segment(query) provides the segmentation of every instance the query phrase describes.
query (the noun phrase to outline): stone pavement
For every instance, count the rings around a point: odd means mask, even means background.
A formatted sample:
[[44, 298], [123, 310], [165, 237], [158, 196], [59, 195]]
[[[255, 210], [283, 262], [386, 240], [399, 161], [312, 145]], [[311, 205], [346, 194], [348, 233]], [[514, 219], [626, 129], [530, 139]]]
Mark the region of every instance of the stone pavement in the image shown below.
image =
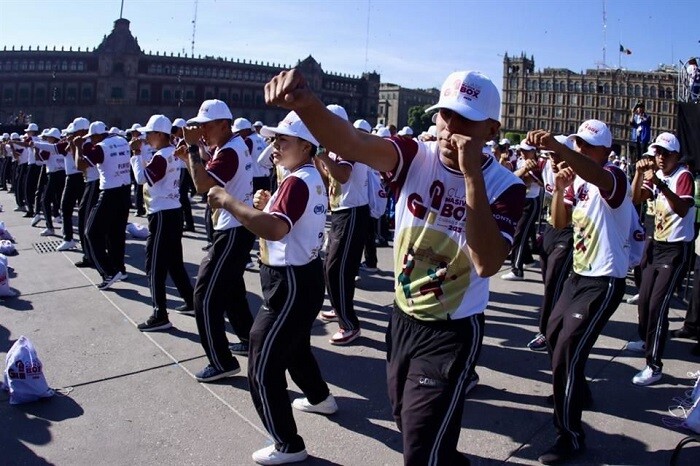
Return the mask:
[[[12, 196], [2, 191], [0, 218], [16, 238], [19, 255], [9, 259], [15, 272], [10, 285], [21, 293], [17, 298], [0, 300], [0, 358], [20, 335], [26, 335], [35, 343], [49, 383], [63, 394], [47, 401], [14, 407], [0, 394], [0, 464], [114, 465], [189, 464], [252, 464], [251, 453], [269, 442], [247, 392], [247, 358], [241, 356], [242, 375], [213, 384], [199, 384], [191, 375], [206, 364], [193, 317], [171, 314], [174, 328], [164, 333], [141, 334], [134, 326], [150, 314], [150, 296], [143, 268], [145, 240], [127, 240], [127, 280], [102, 293], [93, 286], [100, 278], [94, 270], [73, 268], [81, 253], [50, 251], [58, 238], [42, 238], [19, 213], [14, 213]], [[542, 287], [537, 269], [526, 271], [525, 282], [514, 283], [492, 278], [484, 346], [478, 368], [480, 383], [465, 402], [459, 449], [468, 454], [474, 465], [509, 464], [537, 464], [537, 456], [553, 442], [554, 431], [545, 397], [551, 393], [547, 355], [525, 349], [537, 327], [537, 313]], [[384, 333], [392, 297], [391, 248], [380, 248], [380, 273], [361, 276], [355, 300], [362, 325], [362, 337], [350, 347], [336, 347], [327, 343], [337, 324], [314, 323], [311, 341], [323, 372], [339, 405], [339, 412], [329, 417], [296, 412], [295, 417], [311, 456], [304, 465], [401, 465], [401, 438], [392, 420], [385, 387]], [[674, 446], [688, 433], [664, 426], [663, 420], [673, 397], [681, 395], [693, 383], [686, 373], [700, 369], [697, 358], [690, 356], [691, 341], [673, 340], [668, 344], [664, 379], [657, 386], [642, 388], [631, 385], [631, 378], [644, 364], [642, 357], [624, 351], [625, 343], [636, 336], [636, 307], [623, 302], [596, 345], [587, 369], [595, 402], [591, 410], [584, 413], [589, 451], [577, 464], [667, 465]], [[197, 232], [184, 238], [186, 268], [193, 278], [203, 254], [202, 202], [195, 204]], [[250, 307], [256, 311], [262, 301], [257, 270], [245, 272]], [[671, 329], [679, 327], [684, 311], [681, 301], [676, 301], [671, 312]], [[700, 447], [686, 447], [681, 464], [697, 464]], [[181, 304], [174, 289], [169, 289], [169, 306]], [[290, 397], [298, 396], [299, 390], [290, 382]]]

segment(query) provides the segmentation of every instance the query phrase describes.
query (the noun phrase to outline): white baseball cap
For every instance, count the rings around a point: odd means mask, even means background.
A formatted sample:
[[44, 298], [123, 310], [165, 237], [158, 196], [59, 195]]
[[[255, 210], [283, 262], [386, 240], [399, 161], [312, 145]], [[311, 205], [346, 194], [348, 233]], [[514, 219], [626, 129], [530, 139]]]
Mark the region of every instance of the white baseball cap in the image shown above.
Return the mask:
[[362, 119], [357, 119], [353, 124], [353, 126], [357, 129], [364, 131], [368, 133], [372, 131], [371, 125], [366, 120]]
[[377, 124], [374, 128], [376, 130], [381, 129], [379, 128], [383, 128], [386, 126], [382, 125], [384, 124], [378, 123]]
[[570, 136], [562, 135], [556, 135], [555, 138], [558, 142], [564, 145], [568, 148], [572, 150], [574, 150], [574, 138]]
[[641, 155], [644, 156], [655, 157], [656, 155], [656, 148], [650, 146], [644, 154]]
[[49, 128], [44, 128], [46, 129], [43, 129], [39, 135], [39, 137], [44, 137], [49, 130]]
[[20, 135], [18, 133], [14, 132], [10, 134], [10, 140], [20, 140]]
[[536, 147], [534, 146], [529, 145], [526, 141], [521, 141], [519, 145], [519, 150], [527, 151], [531, 151], [536, 150]]
[[10, 136], [9, 133], [3, 133], [2, 135], [2, 139], [7, 140], [11, 137]]
[[665, 132], [658, 135], [655, 142], [650, 145], [650, 148], [661, 147], [671, 152], [680, 153], [680, 142], [674, 134], [667, 132]]
[[509, 145], [511, 144], [509, 139], [505, 138], [503, 138], [499, 141], [498, 145]]
[[111, 127], [108, 132], [110, 134], [115, 134], [119, 135], [121, 134], [121, 130], [117, 127]]
[[346, 121], [349, 121], [348, 115], [346, 111], [342, 106], [335, 104], [331, 104], [327, 106], [328, 111], [329, 110], [336, 115], [340, 117]]
[[264, 137], [273, 137], [279, 134], [297, 137], [318, 146], [318, 142], [310, 132], [306, 126], [294, 111], [292, 111], [275, 127], [263, 126], [259, 133]]
[[36, 123], [30, 123], [26, 129], [25, 127], [25, 132], [33, 131], [36, 132], [38, 131], [38, 127]]
[[255, 124], [254, 122], [253, 127], [260, 127], [264, 126], [263, 122], [258, 120], [259, 121], [255, 121]]
[[224, 119], [233, 120], [232, 114], [227, 104], [220, 100], [213, 99], [209, 100], [205, 100], [200, 107], [197, 116], [188, 120], [187, 124], [199, 124], [217, 120], [222, 120]]
[[593, 119], [582, 122], [576, 134], [570, 135], [570, 137], [576, 137], [580, 138], [592, 146], [596, 146], [608, 148], [612, 147], [612, 135], [606, 124], [598, 120]]
[[170, 135], [172, 128], [172, 124], [169, 118], [161, 114], [157, 114], [150, 117], [146, 125], [140, 129], [140, 132], [146, 133], [153, 132], [160, 132], [165, 134]]
[[411, 136], [413, 135], [413, 131], [411, 127], [407, 126], [404, 126], [401, 130], [399, 130], [397, 134], [401, 136]]
[[126, 131], [129, 132], [133, 132], [135, 131], [140, 133], [144, 132], [143, 129], [143, 128], [139, 123], [135, 123]]
[[186, 121], [182, 118], [177, 118], [172, 122], [172, 126], [177, 128], [181, 128], [186, 126], [187, 125]]
[[61, 133], [59, 129], [54, 127], [46, 131], [47, 132], [43, 135], [46, 137], [52, 137], [58, 139], [62, 138], [61, 137]]
[[437, 138], [437, 126], [435, 125], [431, 125], [428, 130], [427, 133], [432, 136]]
[[389, 129], [385, 127], [382, 127], [378, 129], [376, 133], [377, 136], [385, 138], [386, 137], [391, 137], [391, 133]]
[[86, 137], [90, 137], [95, 135], [99, 135], [107, 133], [107, 129], [105, 123], [104, 123], [100, 121], [95, 121], [90, 124]]
[[245, 118], [240, 117], [235, 119], [232, 128], [233, 132], [238, 132], [247, 129], [252, 129], [252, 125], [251, 125], [250, 121]]
[[89, 120], [83, 117], [78, 117], [73, 120], [72, 125], [73, 125], [72, 132], [75, 132], [83, 130], [88, 130], [90, 125], [90, 124]]
[[499, 120], [501, 101], [497, 88], [489, 78], [477, 71], [459, 71], [449, 75], [442, 86], [439, 100], [437, 104], [426, 109], [426, 113], [444, 108], [454, 111], [465, 118], [474, 121], [483, 121], [487, 119]]

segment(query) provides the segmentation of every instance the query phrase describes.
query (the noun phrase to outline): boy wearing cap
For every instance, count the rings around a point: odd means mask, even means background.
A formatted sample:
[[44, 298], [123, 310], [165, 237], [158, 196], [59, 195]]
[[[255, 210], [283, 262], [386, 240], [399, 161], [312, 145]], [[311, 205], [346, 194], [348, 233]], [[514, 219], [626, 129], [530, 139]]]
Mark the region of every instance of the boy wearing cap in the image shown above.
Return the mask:
[[[179, 158], [175, 156], [175, 165], [179, 171], [180, 175], [179, 192], [179, 198], [181, 206], [184, 223], [183, 231], [194, 232], [195, 228], [190, 199], [189, 194], [194, 191], [194, 186], [185, 162]], [[181, 118], [177, 118], [172, 122], [171, 141], [171, 145], [177, 147], [181, 144], [185, 144], [183, 138], [183, 129], [186, 125], [186, 121]]]
[[[354, 308], [355, 278], [358, 274], [370, 218], [368, 192], [368, 166], [345, 158], [321, 148], [315, 158], [316, 167], [327, 180], [331, 218], [331, 225], [328, 235], [327, 253], [324, 264], [324, 272], [331, 310], [321, 312], [320, 316], [325, 322], [338, 321], [339, 329], [330, 338], [330, 343], [336, 345], [349, 344], [361, 335], [360, 324]], [[347, 113], [343, 107], [332, 103], [327, 109], [347, 122]]]
[[[201, 342], [210, 364], [194, 375], [199, 382], [208, 382], [235, 375], [240, 371], [240, 365], [232, 353], [247, 355], [253, 318], [247, 300], [245, 282], [243, 276], [254, 236], [239, 220], [228, 211], [220, 209], [212, 214], [214, 222], [213, 242], [200, 266], [194, 290], [194, 312]], [[208, 100], [203, 102], [196, 117], [187, 121], [188, 125], [199, 125], [184, 128], [184, 138], [188, 145], [177, 152], [178, 157], [188, 160], [188, 166], [198, 193], [205, 193], [215, 186], [222, 186], [232, 197], [245, 204], [252, 205], [252, 173], [250, 156], [243, 140], [231, 131], [232, 115], [227, 105], [220, 100]], [[225, 313], [240, 341], [229, 349], [225, 326], [224, 315]], [[214, 153], [205, 166], [202, 162], [201, 154], [204, 150], [204, 145], [214, 148]]]
[[554, 445], [539, 457], [542, 464], [553, 464], [566, 461], [582, 454], [585, 449], [585, 436], [581, 420], [583, 407], [591, 400], [584, 373], [585, 365], [593, 345], [619, 304], [625, 291], [625, 278], [630, 264], [629, 245], [631, 214], [630, 186], [624, 172], [607, 160], [613, 137], [604, 122], [590, 119], [581, 125], [575, 136], [577, 151], [569, 149], [544, 129], [528, 132], [527, 141], [536, 147], [554, 152], [554, 161], [565, 161], [568, 166], [557, 173], [552, 201], [552, 220], [555, 228], [566, 228], [571, 220], [574, 232], [573, 273], [567, 281], [547, 323], [546, 337], [551, 357], [553, 382], [554, 420], [558, 435]]
[[330, 113], [309, 89], [299, 70], [283, 71], [265, 86], [266, 102], [295, 110], [321, 144], [347, 159], [363, 162], [385, 174], [396, 197], [395, 275], [401, 279], [396, 285], [395, 304], [387, 334], [387, 383], [394, 416], [403, 437], [404, 462], [408, 465], [467, 465], [470, 461], [456, 450], [462, 415], [465, 383], [477, 360], [483, 336], [484, 313], [488, 300], [488, 278], [498, 271], [508, 255], [516, 223], [522, 213], [525, 189], [521, 181], [492, 158], [482, 155], [483, 143], [495, 137], [499, 130], [500, 97], [494, 84], [479, 72], [459, 72], [451, 74], [443, 84], [438, 104], [428, 110], [439, 109], [437, 120], [438, 141], [429, 143], [398, 138], [384, 139], [357, 131], [348, 123]]
[[[261, 262], [260, 273], [264, 301], [255, 319], [251, 333], [248, 378], [255, 407], [274, 444], [253, 453], [253, 459], [259, 464], [281, 464], [302, 461], [307, 457], [304, 441], [298, 434], [291, 407], [306, 412], [329, 415], [337, 411], [337, 405], [321, 375], [319, 367], [310, 347], [311, 328], [324, 297], [323, 271], [319, 253], [322, 241], [328, 198], [322, 178], [312, 161], [318, 143], [295, 113], [291, 112], [277, 127], [263, 127], [260, 134], [274, 138], [273, 158], [289, 172], [274, 195], [262, 190], [256, 192], [254, 208], [235, 199], [218, 186], [209, 191], [209, 202], [213, 208], [224, 208], [240, 219], [244, 226], [260, 237]], [[289, 371], [291, 377], [303, 391], [304, 397], [295, 399], [290, 407], [285, 371]]]
[[655, 160], [643, 159], [637, 162], [633, 188], [633, 201], [637, 204], [650, 200], [654, 200], [655, 225], [652, 243], [647, 252], [647, 259], [641, 271], [641, 283], [639, 287], [638, 310], [639, 323], [638, 330], [640, 340], [628, 342], [627, 349], [646, 354], [646, 367], [633, 377], [632, 382], [636, 385], [646, 386], [658, 382], [662, 377], [662, 360], [668, 329], [668, 312], [671, 298], [679, 280], [684, 276], [693, 247], [695, 210], [693, 176], [685, 164], [680, 164], [680, 143], [672, 133], [661, 133], [649, 148], [655, 150]]
[[148, 214], [149, 230], [146, 246], [145, 268], [148, 277], [154, 311], [147, 321], [138, 325], [138, 329], [143, 332], [165, 330], [172, 326], [169, 320], [166, 305], [166, 279], [169, 274], [185, 303], [187, 309], [193, 309], [193, 289], [184, 266], [181, 240], [183, 224], [181, 206], [179, 200], [179, 186], [180, 174], [174, 148], [170, 143], [172, 126], [170, 120], [163, 115], [153, 115], [143, 129], [148, 145], [156, 151], [147, 163], [141, 158], [143, 140], [134, 138], [130, 144], [133, 153], [130, 162], [137, 183], [143, 186], [145, 203]]
[[97, 168], [99, 175], [99, 197], [87, 220], [85, 237], [92, 262], [102, 277], [102, 282], [96, 286], [101, 290], [109, 289], [114, 283], [126, 278], [124, 263], [126, 233], [125, 231], [128, 220], [130, 200], [130, 149], [126, 140], [119, 136], [108, 134], [106, 126], [103, 122], [97, 121], [90, 124], [87, 136], [75, 138], [75, 144], [80, 146], [79, 156], [91, 166]]
[[542, 172], [537, 160], [537, 151], [535, 147], [529, 145], [525, 142], [521, 142], [519, 146], [520, 156], [516, 163], [515, 175], [522, 179], [526, 186], [526, 195], [525, 208], [516, 228], [513, 246], [511, 253], [511, 259], [512, 265], [511, 272], [505, 274], [500, 277], [508, 281], [518, 281], [523, 280], [523, 265], [534, 262], [530, 240], [534, 235], [541, 208], [541, 201], [540, 194], [542, 183]]

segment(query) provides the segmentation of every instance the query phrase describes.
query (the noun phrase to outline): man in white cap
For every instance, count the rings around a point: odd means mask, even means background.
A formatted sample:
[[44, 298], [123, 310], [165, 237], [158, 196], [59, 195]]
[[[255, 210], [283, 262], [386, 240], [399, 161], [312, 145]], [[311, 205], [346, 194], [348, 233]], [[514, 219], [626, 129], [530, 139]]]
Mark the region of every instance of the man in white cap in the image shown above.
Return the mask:
[[414, 133], [411, 127], [407, 126], [405, 126], [400, 130], [397, 132], [398, 136], [409, 139], [413, 138]]
[[56, 128], [51, 128], [45, 135], [46, 143], [42, 142], [33, 143], [36, 153], [38, 159], [45, 163], [47, 178], [42, 194], [42, 207], [45, 214], [46, 229], [42, 231], [41, 236], [52, 236], [55, 234], [53, 221], [59, 219], [52, 219], [52, 213], [58, 212], [61, 196], [65, 186], [65, 158], [57, 150], [55, 145], [61, 137], [60, 131]]
[[[78, 231], [83, 255], [82, 259], [74, 264], [78, 268], [94, 267], [94, 263], [92, 262], [89, 243], [86, 239], [86, 227], [89, 216], [97, 202], [100, 193], [99, 184], [100, 178], [99, 171], [96, 167], [91, 165], [81, 156], [82, 140], [88, 133], [90, 124], [89, 120], [83, 117], [76, 117], [72, 123], [72, 132], [68, 139], [69, 145], [66, 157], [72, 158], [74, 166], [83, 174], [84, 182], [84, 189], [78, 205]], [[66, 160], [66, 166], [70, 165], [70, 161]]]
[[[194, 375], [199, 382], [209, 382], [238, 374], [241, 366], [232, 354], [247, 355], [253, 318], [247, 301], [244, 271], [255, 236], [247, 229], [229, 212], [220, 209], [213, 212], [214, 227], [213, 242], [200, 266], [194, 290], [194, 313], [201, 342], [210, 364]], [[202, 103], [197, 116], [187, 121], [189, 126], [184, 129], [184, 137], [188, 146], [180, 149], [176, 154], [186, 161], [198, 193], [205, 193], [215, 186], [223, 186], [232, 197], [248, 205], [252, 205], [252, 164], [245, 142], [231, 131], [233, 117], [227, 105], [219, 100], [207, 100]], [[240, 341], [229, 349], [224, 319], [226, 315]], [[209, 147], [214, 152], [205, 166], [202, 162], [202, 154]]]
[[[179, 193], [184, 223], [183, 231], [194, 232], [195, 227], [191, 204], [189, 196], [190, 192], [194, 192], [194, 186], [185, 162], [176, 156], [175, 166], [179, 169], [180, 174]], [[176, 118], [172, 123], [172, 129], [171, 140], [174, 147], [184, 143], [183, 134], [183, 129], [186, 125], [186, 121], [182, 118]]]
[[585, 436], [581, 420], [583, 408], [590, 402], [590, 393], [584, 373], [585, 365], [593, 345], [622, 299], [625, 289], [625, 279], [630, 264], [629, 239], [632, 226], [630, 185], [624, 172], [607, 160], [612, 143], [612, 133], [602, 121], [588, 120], [583, 123], [575, 135], [576, 151], [569, 149], [551, 134], [543, 130], [530, 131], [526, 140], [537, 148], [554, 152], [554, 160], [566, 162], [568, 166], [557, 173], [552, 201], [552, 218], [555, 228], [566, 228], [571, 218], [574, 234], [573, 273], [566, 282], [547, 324], [546, 337], [551, 357], [553, 385], [554, 423], [558, 434], [554, 445], [538, 458], [544, 464], [556, 464], [580, 456], [585, 450]]
[[153, 308], [152, 315], [144, 322], [138, 325], [138, 329], [143, 332], [160, 331], [171, 327], [166, 306], [166, 279], [169, 274], [184, 301], [186, 309], [193, 309], [193, 289], [184, 266], [181, 240], [183, 224], [179, 190], [180, 173], [171, 140], [172, 125], [169, 119], [163, 115], [153, 115], [141, 130], [146, 136], [146, 141], [151, 148], [156, 151], [146, 164], [141, 156], [141, 147], [144, 141], [140, 139], [132, 139], [130, 144], [133, 155], [130, 161], [136, 181], [144, 187], [144, 195], [148, 218], [149, 234], [146, 245], [145, 268], [149, 283]]
[[7, 183], [9, 175], [12, 170], [12, 164], [13, 156], [8, 144], [10, 137], [9, 133], [3, 133], [0, 142], [0, 190], [7, 191]]
[[80, 147], [79, 155], [90, 165], [96, 167], [99, 173], [99, 198], [87, 221], [85, 238], [88, 243], [92, 261], [103, 279], [97, 286], [100, 290], [107, 290], [116, 282], [126, 278], [124, 262], [126, 233], [125, 232], [128, 220], [130, 200], [130, 149], [126, 140], [120, 136], [108, 134], [105, 124], [101, 121], [91, 122], [86, 137], [76, 137], [76, 145]]
[[627, 343], [627, 349], [646, 354], [646, 366], [631, 379], [635, 385], [644, 386], [654, 384], [662, 378], [662, 360], [669, 326], [668, 315], [671, 300], [679, 282], [685, 275], [693, 249], [695, 211], [693, 175], [685, 164], [680, 162], [681, 152], [680, 142], [674, 134], [666, 132], [660, 134], [650, 146], [655, 152], [655, 159], [644, 158], [637, 162], [632, 187], [634, 204], [654, 201], [655, 226], [652, 241], [647, 253], [647, 259], [642, 266], [638, 303], [638, 340]]
[[468, 465], [470, 461], [456, 450], [462, 418], [464, 387], [477, 359], [483, 336], [484, 311], [488, 302], [488, 277], [498, 272], [509, 253], [515, 226], [523, 210], [525, 187], [513, 174], [482, 153], [483, 144], [499, 132], [500, 97], [496, 86], [481, 73], [470, 71], [452, 73], [443, 84], [438, 104], [428, 110], [440, 109], [437, 119], [438, 141], [430, 143], [397, 137], [386, 139], [363, 133], [325, 109], [298, 70], [283, 71], [265, 86], [267, 103], [294, 109], [321, 144], [344, 158], [365, 163], [383, 173], [396, 197], [395, 273], [397, 277], [394, 312], [387, 333], [387, 383], [395, 419], [403, 437], [404, 464]]
[[258, 120], [253, 124], [253, 128], [257, 134], [259, 134], [261, 129], [264, 125], [263, 122]]
[[[239, 135], [244, 141], [249, 151], [252, 160], [253, 182], [253, 193], [263, 190], [270, 191], [270, 170], [264, 167], [257, 162], [260, 155], [265, 149], [267, 145], [263, 137], [258, 134], [253, 128], [249, 120], [245, 118], [239, 117], [234, 120], [232, 131], [235, 135]], [[247, 269], [254, 268], [254, 261], [250, 260], [247, 265]]]
[[[338, 321], [339, 329], [330, 337], [330, 343], [336, 345], [349, 344], [361, 335], [360, 323], [354, 308], [355, 278], [358, 274], [370, 219], [368, 192], [368, 166], [353, 160], [347, 160], [336, 154], [320, 148], [315, 159], [316, 166], [328, 182], [329, 203], [331, 212], [331, 225], [328, 235], [328, 243], [324, 266], [326, 285], [332, 309], [320, 312], [321, 319], [327, 322]], [[347, 113], [343, 107], [332, 103], [327, 109], [347, 122]]]
[[[41, 161], [37, 162], [35, 150], [25, 144], [22, 158], [26, 159], [27, 167], [26, 178], [24, 183], [26, 212], [23, 217], [30, 218], [34, 218], [38, 211], [37, 190], [42, 169]], [[30, 140], [35, 141], [41, 141], [37, 135], [38, 131], [38, 126], [34, 123], [30, 123], [25, 130], [24, 142], [26, 143]]]

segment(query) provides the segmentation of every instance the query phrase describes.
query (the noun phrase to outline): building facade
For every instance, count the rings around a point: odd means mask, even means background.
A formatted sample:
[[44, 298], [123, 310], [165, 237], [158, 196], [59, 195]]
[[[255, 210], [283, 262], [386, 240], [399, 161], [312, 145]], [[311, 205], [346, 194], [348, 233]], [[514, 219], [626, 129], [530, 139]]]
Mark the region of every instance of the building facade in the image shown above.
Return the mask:
[[[161, 113], [171, 118], [195, 116], [202, 100], [215, 98], [225, 101], [230, 107], [235, 117], [244, 116], [252, 121], [260, 120], [267, 124], [276, 124], [287, 114], [286, 110], [265, 105], [263, 87], [268, 80], [288, 66], [211, 57], [195, 58], [185, 56], [144, 53], [130, 30], [128, 19], [117, 19], [111, 32], [94, 50], [24, 50], [0, 50], [0, 123], [12, 123], [20, 114], [31, 115], [28, 119], [40, 125], [64, 126], [78, 115], [92, 120], [102, 120], [109, 126], [124, 128], [135, 122], [144, 124], [151, 114]], [[351, 118], [364, 118], [376, 123], [380, 76], [376, 73], [365, 73], [358, 77], [325, 72], [315, 59], [310, 56], [297, 63], [314, 91], [327, 103], [336, 103], [344, 106]]]
[[439, 89], [408, 89], [392, 83], [381, 83], [379, 89], [379, 99], [377, 123], [387, 126], [394, 124], [399, 129], [408, 125], [408, 112], [411, 107], [418, 106], [433, 105], [439, 100]]
[[677, 71], [671, 68], [649, 72], [631, 71], [620, 69], [590, 69], [580, 73], [560, 68], [547, 68], [536, 71], [534, 57], [527, 58], [524, 53], [517, 57], [511, 57], [506, 54], [503, 63], [503, 82], [501, 122], [503, 132], [515, 132], [524, 133], [532, 129], [541, 128], [557, 134], [574, 134], [581, 122], [591, 118], [598, 119], [609, 125], [615, 141], [625, 146], [630, 140], [630, 120], [634, 106], [639, 102], [645, 103], [646, 112], [651, 116], [653, 138], [663, 131], [676, 131], [676, 97], [678, 92]]

